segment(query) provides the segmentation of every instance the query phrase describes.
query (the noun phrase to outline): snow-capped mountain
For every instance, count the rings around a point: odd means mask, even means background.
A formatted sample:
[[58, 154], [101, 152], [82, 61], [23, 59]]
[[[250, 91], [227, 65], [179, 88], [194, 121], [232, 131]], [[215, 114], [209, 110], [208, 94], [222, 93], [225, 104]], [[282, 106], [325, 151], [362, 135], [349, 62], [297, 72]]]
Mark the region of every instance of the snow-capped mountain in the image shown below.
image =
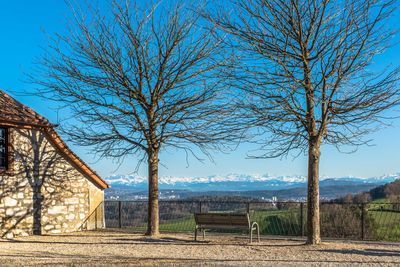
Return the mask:
[[[265, 175], [235, 174], [230, 174], [226, 175], [217, 175], [197, 177], [185, 177], [163, 176], [159, 178], [159, 185], [160, 189], [185, 189], [193, 191], [239, 191], [262, 190], [276, 190], [293, 188], [306, 186], [307, 178], [299, 175], [289, 176], [274, 176], [266, 174]], [[400, 178], [400, 173], [391, 175], [385, 175], [378, 177], [365, 178], [349, 176], [343, 177], [321, 177], [321, 186], [368, 184], [374, 184], [378, 185], [388, 183]], [[142, 190], [147, 188], [147, 178], [139, 175], [114, 175], [105, 179], [110, 184], [112, 188], [121, 188]]]

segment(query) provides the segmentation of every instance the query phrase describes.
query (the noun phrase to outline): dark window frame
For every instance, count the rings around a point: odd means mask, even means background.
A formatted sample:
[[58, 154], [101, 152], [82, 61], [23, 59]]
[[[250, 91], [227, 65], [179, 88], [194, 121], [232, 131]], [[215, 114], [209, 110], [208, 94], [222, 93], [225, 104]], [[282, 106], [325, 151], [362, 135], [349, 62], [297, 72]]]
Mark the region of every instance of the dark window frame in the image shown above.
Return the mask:
[[9, 129], [8, 127], [0, 126], [0, 129], [2, 129], [4, 130], [5, 138], [5, 166], [0, 166], [0, 172], [2, 172], [9, 171], [10, 163], [10, 144]]

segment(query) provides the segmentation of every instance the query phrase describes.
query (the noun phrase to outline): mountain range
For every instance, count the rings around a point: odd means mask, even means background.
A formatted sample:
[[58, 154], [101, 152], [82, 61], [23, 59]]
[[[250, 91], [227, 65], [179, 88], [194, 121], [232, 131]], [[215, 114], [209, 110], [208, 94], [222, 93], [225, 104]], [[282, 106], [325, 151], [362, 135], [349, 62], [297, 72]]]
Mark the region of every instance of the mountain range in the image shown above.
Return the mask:
[[[187, 190], [195, 192], [226, 191], [254, 191], [277, 190], [283, 190], [297, 188], [304, 188], [307, 184], [307, 178], [301, 175], [285, 176], [262, 175], [236, 174], [230, 174], [226, 175], [216, 175], [197, 177], [183, 177], [163, 176], [159, 178], [159, 188], [162, 190], [170, 189], [179, 190]], [[370, 186], [382, 185], [393, 181], [400, 178], [400, 173], [367, 178], [349, 176], [343, 177], [320, 177], [320, 187], [335, 186], [355, 186], [359, 185]], [[114, 175], [106, 178], [106, 181], [115, 189], [146, 190], [148, 186], [146, 177], [135, 175]]]

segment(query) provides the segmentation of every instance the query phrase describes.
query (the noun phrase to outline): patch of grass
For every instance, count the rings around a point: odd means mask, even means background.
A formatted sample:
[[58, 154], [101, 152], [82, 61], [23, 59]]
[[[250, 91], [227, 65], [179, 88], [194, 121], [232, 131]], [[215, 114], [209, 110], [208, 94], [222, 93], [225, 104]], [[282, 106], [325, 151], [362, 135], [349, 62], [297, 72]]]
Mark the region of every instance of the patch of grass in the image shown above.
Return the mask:
[[260, 233], [266, 235], [289, 235], [293, 236], [301, 234], [300, 220], [299, 211], [294, 209], [289, 209], [287, 210], [272, 210], [256, 211], [252, 213], [251, 220], [257, 222], [260, 226]]
[[[256, 221], [260, 226], [260, 234], [277, 235], [298, 235], [300, 232], [300, 227], [299, 216], [298, 211], [294, 210], [283, 210], [271, 209], [269, 210], [264, 210], [254, 211], [250, 213], [251, 221]], [[169, 220], [165, 221], [161, 220], [160, 223], [160, 231], [171, 232], [193, 232], [195, 228], [194, 216], [191, 214], [187, 216], [180, 219]], [[146, 230], [146, 224], [142, 224], [131, 228], [132, 230], [137, 231], [142, 231]], [[232, 232], [232, 230], [221, 230], [221, 232]], [[234, 229], [233, 232], [237, 232]]]
[[[160, 231], [171, 232], [189, 232], [194, 231], [195, 226], [194, 217], [193, 215], [187, 215], [189, 216], [179, 219], [165, 221], [161, 220], [160, 223]], [[129, 228], [135, 231], [145, 231], [147, 227], [146, 223], [138, 226], [133, 227]]]
[[396, 241], [400, 240], [400, 212], [378, 211], [369, 211], [368, 214], [372, 218], [374, 223], [373, 227], [374, 233], [374, 239], [392, 241]]
[[378, 198], [380, 199], [376, 199], [370, 202], [372, 204], [384, 204], [389, 202], [389, 200], [385, 198]]
[[[250, 212], [251, 221], [256, 221], [260, 226], [260, 233], [264, 235], [278, 235], [297, 236], [301, 234], [301, 226], [299, 209], [284, 209], [280, 210], [276, 209], [258, 210]], [[400, 212], [394, 212], [374, 210], [370, 209], [367, 213], [371, 221], [371, 236], [368, 238], [379, 240], [396, 241], [400, 241]], [[195, 225], [193, 213], [178, 219], [160, 221], [160, 231], [169, 232], [194, 232]], [[147, 226], [146, 223], [130, 228], [135, 231], [145, 231]], [[329, 235], [333, 234], [339, 234], [326, 232], [325, 237], [338, 237]], [[220, 232], [239, 232], [234, 230], [221, 230]], [[321, 219], [325, 215], [323, 214], [330, 211], [321, 211]], [[306, 214], [304, 214], [304, 221], [306, 218]], [[337, 231], [338, 229], [332, 229]]]

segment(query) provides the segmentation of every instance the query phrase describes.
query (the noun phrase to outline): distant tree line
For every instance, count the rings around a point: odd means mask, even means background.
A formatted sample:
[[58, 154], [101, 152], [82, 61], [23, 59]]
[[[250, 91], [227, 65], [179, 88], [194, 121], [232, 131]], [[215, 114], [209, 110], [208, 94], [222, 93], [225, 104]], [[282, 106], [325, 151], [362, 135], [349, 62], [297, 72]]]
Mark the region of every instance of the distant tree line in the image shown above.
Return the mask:
[[385, 184], [372, 189], [370, 191], [357, 194], [349, 194], [340, 198], [333, 200], [333, 202], [340, 203], [367, 203], [371, 201], [379, 199], [383, 199], [391, 203], [400, 203], [400, 178], [390, 183]]

